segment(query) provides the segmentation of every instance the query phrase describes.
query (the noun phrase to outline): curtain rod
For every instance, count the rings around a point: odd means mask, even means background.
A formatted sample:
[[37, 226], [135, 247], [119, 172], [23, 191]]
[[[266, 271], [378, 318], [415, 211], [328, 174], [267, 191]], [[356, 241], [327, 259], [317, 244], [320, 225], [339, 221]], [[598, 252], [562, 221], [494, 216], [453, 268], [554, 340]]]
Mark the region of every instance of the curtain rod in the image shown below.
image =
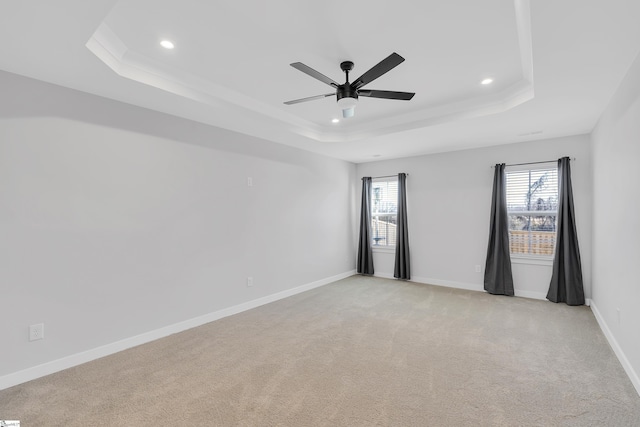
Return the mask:
[[[553, 163], [557, 163], [558, 160], [551, 160], [547, 161], [529, 162], [524, 163], [512, 164], [506, 164], [505, 167], [512, 166], [531, 165], [536, 164]], [[574, 161], [577, 159], [575, 158], [570, 158], [570, 160]], [[496, 165], [492, 165], [491, 168], [494, 168], [495, 166]]]
[[[387, 178], [393, 177], [397, 177], [397, 175], [390, 175], [386, 176], [381, 176], [371, 177], [372, 179]], [[404, 174], [407, 176], [409, 176], [409, 174], [407, 173]], [[365, 177], [360, 178], [362, 179]]]

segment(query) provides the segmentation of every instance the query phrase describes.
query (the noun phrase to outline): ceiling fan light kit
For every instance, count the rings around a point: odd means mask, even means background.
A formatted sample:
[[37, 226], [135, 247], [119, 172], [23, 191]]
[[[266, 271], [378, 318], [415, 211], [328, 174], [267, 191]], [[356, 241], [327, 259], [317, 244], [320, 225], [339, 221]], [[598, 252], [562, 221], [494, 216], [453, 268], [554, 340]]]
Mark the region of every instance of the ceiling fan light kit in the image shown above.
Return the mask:
[[349, 107], [342, 106], [340, 107], [342, 110], [342, 114], [343, 118], [350, 118], [354, 116], [355, 112], [355, 105], [353, 105]]
[[341, 85], [329, 78], [302, 63], [298, 62], [289, 65], [320, 81], [333, 87], [336, 92], [284, 102], [284, 104], [289, 105], [323, 98], [335, 95], [337, 100], [338, 105], [342, 112], [344, 118], [349, 118], [354, 116], [359, 96], [387, 99], [406, 100], [411, 100], [416, 93], [373, 90], [361, 90], [361, 88], [391, 70], [404, 61], [404, 58], [394, 52], [389, 56], [366, 72], [352, 83], [349, 82], [349, 72], [354, 68], [354, 63], [350, 61], [344, 61], [339, 65], [346, 77], [346, 82]]
[[353, 117], [355, 112], [355, 108], [358, 102], [357, 98], [351, 97], [343, 97], [338, 100], [338, 107], [342, 110], [343, 118]]

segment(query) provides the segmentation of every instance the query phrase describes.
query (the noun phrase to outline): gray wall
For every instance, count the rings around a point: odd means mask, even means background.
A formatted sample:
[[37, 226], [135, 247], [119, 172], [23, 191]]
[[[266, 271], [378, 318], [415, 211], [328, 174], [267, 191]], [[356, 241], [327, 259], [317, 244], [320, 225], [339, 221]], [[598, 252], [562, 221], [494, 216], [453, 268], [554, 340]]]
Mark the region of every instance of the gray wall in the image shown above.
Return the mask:
[[640, 394], [640, 310], [637, 305], [640, 300], [640, 276], [636, 268], [640, 260], [640, 198], [640, 75], [640, 56], [638, 56], [624, 79], [592, 134], [594, 199], [593, 208], [593, 307], [612, 344]]
[[[565, 156], [576, 157], [571, 168], [579, 238], [582, 255], [586, 296], [590, 297], [591, 269], [591, 163], [589, 136], [583, 135], [538, 141], [361, 164], [357, 166], [357, 177], [392, 175], [401, 172], [409, 173], [407, 180], [408, 218], [412, 268], [412, 280], [428, 283], [477, 290], [483, 290], [483, 275], [487, 251], [493, 166], [503, 162], [508, 164], [552, 160]], [[551, 277], [551, 262], [531, 264], [517, 263], [513, 261], [514, 284], [516, 295], [537, 298], [545, 298]], [[393, 276], [394, 256], [392, 252], [374, 252], [374, 268], [377, 275]], [[475, 272], [475, 265], [480, 265], [482, 272]]]
[[[640, 297], [640, 287], [634, 266], [640, 258], [637, 186], [640, 181], [640, 60], [636, 60], [593, 134], [355, 165], [17, 76], [0, 72], [0, 300], [1, 311], [0, 336], [4, 351], [0, 352], [0, 376], [242, 303], [351, 271], [354, 267], [356, 226], [360, 196], [360, 177], [407, 172], [409, 224], [414, 280], [480, 290], [483, 276], [473, 268], [485, 262], [493, 164], [546, 160], [568, 155], [577, 159], [572, 164], [574, 191], [587, 297], [592, 299], [594, 311], [636, 387], [640, 389], [640, 342], [637, 338], [640, 313], [633, 305]], [[516, 295], [544, 297], [551, 274], [550, 265], [514, 264]], [[374, 256], [377, 274], [393, 275], [393, 253], [376, 252]], [[27, 342], [27, 325], [45, 322], [45, 340]], [[246, 277], [253, 276], [256, 285], [248, 289]], [[254, 187], [247, 187], [247, 177], [253, 177]]]
[[[0, 376], [104, 345], [242, 303], [354, 270], [355, 165], [345, 162], [5, 73], [0, 71], [0, 275], [2, 318], [0, 325]], [[28, 342], [28, 324], [45, 323], [45, 340]], [[254, 287], [245, 286], [249, 275], [254, 279]], [[253, 187], [247, 186], [247, 177], [253, 178]]]

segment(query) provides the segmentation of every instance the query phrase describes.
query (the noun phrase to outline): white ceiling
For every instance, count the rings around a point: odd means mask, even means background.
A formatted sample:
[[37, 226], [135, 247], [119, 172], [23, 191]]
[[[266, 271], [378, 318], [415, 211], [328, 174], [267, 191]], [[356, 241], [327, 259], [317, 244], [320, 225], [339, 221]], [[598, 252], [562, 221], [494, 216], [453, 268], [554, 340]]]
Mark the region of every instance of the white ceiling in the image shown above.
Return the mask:
[[[441, 1], [327, 0], [320, 2], [302, 2], [298, 0], [245, 1], [159, 0], [80, 0], [30, 1], [4, 3], [0, 17], [0, 69], [354, 162], [362, 162], [590, 132], [640, 49], [640, 0], [473, 0]], [[293, 62], [302, 62], [342, 84], [345, 78], [338, 65], [347, 59], [355, 62], [351, 82], [394, 51], [407, 60], [364, 88], [369, 89], [417, 92], [411, 102], [360, 97], [355, 117], [332, 124], [331, 119], [341, 117], [334, 96], [296, 105], [283, 105], [284, 101], [333, 92], [332, 88], [289, 66]], [[163, 39], [171, 39], [177, 47], [168, 51], [158, 44]], [[495, 79], [492, 85], [479, 85], [485, 76]]]

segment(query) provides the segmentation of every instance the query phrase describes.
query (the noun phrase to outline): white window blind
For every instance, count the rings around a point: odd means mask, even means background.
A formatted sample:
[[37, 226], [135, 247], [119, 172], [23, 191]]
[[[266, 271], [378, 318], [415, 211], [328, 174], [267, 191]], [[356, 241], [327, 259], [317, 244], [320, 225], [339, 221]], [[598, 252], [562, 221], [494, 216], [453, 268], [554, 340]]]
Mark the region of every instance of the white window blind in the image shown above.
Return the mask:
[[373, 247], [395, 247], [396, 243], [397, 208], [398, 190], [398, 186], [397, 177], [392, 178], [376, 179], [372, 181], [371, 219], [372, 217], [372, 243]]
[[514, 255], [530, 255], [546, 257], [550, 257], [554, 255], [556, 236], [556, 225], [558, 194], [558, 183], [557, 168], [550, 168], [546, 169], [535, 169], [506, 172], [507, 207], [509, 219], [510, 252]]

